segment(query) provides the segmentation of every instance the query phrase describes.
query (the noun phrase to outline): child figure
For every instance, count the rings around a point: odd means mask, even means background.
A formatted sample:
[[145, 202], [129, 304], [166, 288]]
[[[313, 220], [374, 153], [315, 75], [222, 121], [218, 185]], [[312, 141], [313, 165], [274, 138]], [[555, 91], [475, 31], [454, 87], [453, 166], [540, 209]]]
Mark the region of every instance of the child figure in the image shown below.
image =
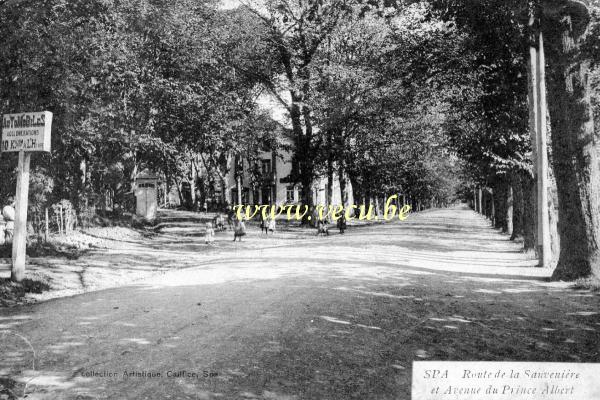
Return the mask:
[[328, 226], [328, 222], [325, 218], [325, 220], [318, 220], [317, 225], [317, 236], [321, 235], [320, 234], [329, 236]]
[[233, 241], [235, 242], [238, 237], [240, 242], [241, 242], [241, 237], [245, 235], [246, 233], [245, 223], [236, 218], [234, 220], [234, 237]]
[[205, 243], [210, 245], [214, 243], [214, 239], [215, 233], [213, 226], [211, 222], [207, 222], [209, 223], [206, 223], [205, 242]]
[[260, 223], [261, 233], [264, 231], [265, 234], [268, 234], [268, 222], [266, 218], [264, 216], [263, 218], [262, 212], [259, 217], [260, 219]]
[[225, 222], [224, 218], [222, 214], [218, 213], [215, 217], [213, 223], [214, 221], [214, 225], [217, 231], [221, 231], [220, 232], [225, 230]]
[[228, 228], [231, 229], [234, 224], [234, 219], [236, 219], [236, 214], [233, 209], [229, 206], [228, 206], [226, 211]]
[[346, 224], [346, 220], [344, 215], [342, 215], [337, 221], [337, 226], [340, 232], [340, 234], [344, 234], [344, 230], [345, 231], [347, 226]]
[[10, 245], [13, 241], [14, 232], [15, 210], [15, 202], [14, 197], [10, 196], [8, 199], [7, 205], [2, 209], [2, 215], [5, 221], [5, 229], [4, 233], [5, 237], [5, 243]]
[[268, 226], [267, 224], [268, 231], [275, 233], [276, 231], [276, 220], [273, 218], [272, 218], [268, 220]]

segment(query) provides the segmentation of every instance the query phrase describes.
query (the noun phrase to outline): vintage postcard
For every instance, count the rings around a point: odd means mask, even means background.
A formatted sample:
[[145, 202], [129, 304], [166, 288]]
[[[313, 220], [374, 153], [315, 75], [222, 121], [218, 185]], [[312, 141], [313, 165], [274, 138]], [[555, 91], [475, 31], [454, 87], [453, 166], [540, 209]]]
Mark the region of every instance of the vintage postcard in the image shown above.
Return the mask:
[[600, 350], [600, 0], [0, 0], [0, 400], [165, 400], [600, 400]]

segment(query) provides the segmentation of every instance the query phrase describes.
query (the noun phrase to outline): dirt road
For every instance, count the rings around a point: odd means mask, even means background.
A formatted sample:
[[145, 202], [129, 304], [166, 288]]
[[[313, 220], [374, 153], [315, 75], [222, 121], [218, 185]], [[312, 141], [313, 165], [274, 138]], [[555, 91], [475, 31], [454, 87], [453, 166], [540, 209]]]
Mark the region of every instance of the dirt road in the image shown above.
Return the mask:
[[[130, 260], [140, 266], [187, 266], [130, 286], [69, 297], [0, 311], [0, 375], [1, 393], [40, 399], [409, 399], [412, 360], [508, 360], [599, 361], [600, 323], [598, 294], [544, 281], [551, 271], [536, 268], [507, 237], [490, 228], [481, 217], [462, 207], [417, 214], [406, 222], [358, 228], [325, 238], [279, 236], [267, 239], [252, 231], [243, 243], [231, 244], [229, 236], [219, 237], [216, 245], [208, 249], [197, 235], [173, 231], [131, 247]], [[95, 262], [126, 262], [114, 254], [94, 255]]]

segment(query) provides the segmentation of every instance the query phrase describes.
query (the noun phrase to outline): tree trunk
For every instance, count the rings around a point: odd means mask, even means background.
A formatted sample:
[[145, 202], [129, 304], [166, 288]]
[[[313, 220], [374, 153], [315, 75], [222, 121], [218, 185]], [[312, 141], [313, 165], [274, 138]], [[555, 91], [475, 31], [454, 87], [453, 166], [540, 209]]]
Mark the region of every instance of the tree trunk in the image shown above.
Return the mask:
[[523, 235], [524, 241], [523, 246], [525, 251], [535, 251], [537, 242], [536, 229], [536, 188], [535, 181], [531, 175], [527, 172], [523, 171], [519, 175], [520, 182], [523, 196]]
[[332, 205], [333, 193], [333, 181], [334, 169], [333, 165], [334, 161], [334, 156], [332, 151], [333, 141], [333, 134], [330, 129], [327, 132], [327, 144], [328, 148], [327, 159], [327, 183], [326, 200], [327, 206]]
[[509, 184], [507, 187], [506, 196], [506, 215], [505, 222], [506, 230], [505, 232], [512, 236], [513, 232], [513, 225], [514, 203], [514, 196], [512, 188], [512, 185]]
[[181, 189], [181, 181], [176, 180], [175, 182], [180, 202], [180, 206], [184, 206], [185, 203], [184, 200]]
[[539, 258], [537, 242], [539, 230], [538, 189], [538, 148], [539, 144], [538, 137], [539, 131], [538, 126], [539, 122], [538, 115], [539, 110], [538, 105], [538, 70], [539, 68], [537, 48], [539, 44], [539, 21], [535, 11], [530, 15], [529, 26], [529, 54], [527, 67], [528, 77], [528, 98], [529, 120], [529, 128], [532, 151], [531, 157], [533, 178], [524, 171], [521, 175], [522, 188], [524, 197], [524, 212], [523, 216], [524, 236], [524, 250], [529, 251], [533, 250]]
[[587, 8], [581, 2], [546, 1], [543, 27], [548, 43], [547, 52], [551, 67], [548, 76], [549, 102], [552, 127], [552, 143], [554, 167], [558, 196], [558, 229], [560, 237], [561, 248], [557, 267], [553, 275], [553, 279], [572, 280], [582, 277], [592, 277], [600, 280], [600, 169], [597, 156], [597, 145], [594, 140], [594, 128], [588, 77], [591, 58], [581, 52], [581, 45], [586, 37], [589, 15]]
[[[310, 109], [307, 105], [309, 89], [310, 76], [308, 70], [305, 69], [297, 72], [303, 83], [303, 92], [301, 95], [296, 89], [290, 90], [292, 102], [290, 109], [290, 117], [293, 131], [296, 141], [292, 174], [295, 181], [299, 181], [301, 185], [300, 200], [303, 205], [308, 205], [311, 211], [303, 217], [302, 225], [306, 225], [310, 223], [309, 218], [314, 207], [314, 200], [312, 194], [312, 188], [314, 169], [314, 159], [312, 141], [313, 130], [312, 126]], [[294, 77], [288, 65], [286, 69], [289, 81], [294, 83]]]
[[513, 206], [512, 209], [512, 231], [510, 240], [515, 240], [523, 235], [523, 215], [524, 211], [523, 192], [519, 177], [517, 173], [511, 174], [511, 186]]
[[[547, 200], [548, 219], [548, 223], [550, 246], [550, 250], [549, 263], [548, 267], [555, 268], [558, 261], [560, 250], [560, 237], [558, 233], [558, 198], [557, 193], [556, 180], [553, 168], [548, 168], [548, 175]], [[547, 127], [550, 134], [551, 134], [550, 114], [548, 112], [546, 117], [547, 121]], [[552, 144], [551, 138], [548, 139], [550, 144], [548, 154], [550, 161], [552, 161], [551, 142]]]
[[165, 195], [167, 200], [164, 202], [167, 203], [168, 199], [169, 199], [172, 186], [171, 178], [169, 173], [168, 172], [168, 168], [166, 167], [164, 168], [165, 180]]
[[279, 199], [277, 198], [278, 188], [278, 181], [277, 176], [278, 178], [277, 159], [277, 153], [276, 149], [272, 149], [271, 152], [271, 166], [272, 164], [270, 179], [272, 178], [271, 190], [272, 191], [271, 196], [271, 205], [277, 205]]
[[197, 167], [193, 159], [193, 155], [190, 158], [190, 175], [189, 173], [190, 178], [189, 181], [190, 185], [191, 199], [192, 205], [197, 205], [197, 203], [201, 200], [196, 198], [196, 182], [198, 174], [197, 169]]
[[358, 179], [354, 176], [352, 174], [348, 174], [348, 179], [350, 182], [352, 186], [354, 201], [355, 204], [359, 204], [356, 202], [361, 199], [363, 195], [363, 191], [362, 187], [359, 183]]
[[485, 192], [484, 190], [481, 190], [480, 195], [481, 209], [481, 215], [487, 218], [487, 208]]
[[483, 211], [484, 209], [483, 215], [487, 218], [485, 219], [489, 219], [491, 215], [491, 209], [489, 201], [489, 197], [490, 197], [487, 191], [487, 189], [486, 189], [482, 191], [483, 201]]
[[490, 189], [490, 199], [491, 213], [490, 217], [492, 226], [495, 226], [496, 218], [496, 212], [495, 201], [495, 197], [497, 197], [496, 193], [492, 190], [494, 189]]
[[506, 204], [507, 198], [507, 187], [506, 183], [501, 179], [498, 184], [495, 186], [493, 194], [494, 202], [495, 217], [493, 222], [493, 226], [498, 229], [501, 229], [502, 233], [507, 233], [507, 208]]
[[548, 110], [547, 106], [546, 85], [546, 65], [545, 60], [544, 37], [541, 32], [537, 32], [538, 43], [537, 54], [537, 93], [537, 107], [536, 111], [537, 125], [537, 174], [538, 182], [537, 187], [538, 199], [538, 254], [540, 261], [540, 266], [545, 267], [551, 267], [551, 242], [549, 220], [549, 196], [548, 198], [549, 186], [548, 147], [548, 128], [549, 122], [547, 118]]
[[549, 185], [548, 190], [548, 208], [549, 226], [551, 257], [550, 267], [556, 267], [560, 253], [560, 237], [558, 233], [558, 197], [556, 191], [556, 180], [552, 169], [550, 169]]
[[346, 173], [345, 168], [345, 163], [342, 159], [339, 163], [339, 173], [338, 171], [339, 177], [338, 175], [340, 190], [341, 199], [341, 203], [345, 208], [348, 204], [348, 189]]

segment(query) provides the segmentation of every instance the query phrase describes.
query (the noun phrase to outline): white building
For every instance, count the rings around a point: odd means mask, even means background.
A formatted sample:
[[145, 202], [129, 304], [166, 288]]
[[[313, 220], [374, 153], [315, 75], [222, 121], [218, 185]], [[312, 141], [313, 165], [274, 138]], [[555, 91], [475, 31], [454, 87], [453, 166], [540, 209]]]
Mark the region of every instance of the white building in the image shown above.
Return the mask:
[[[257, 165], [251, 165], [247, 159], [239, 160], [231, 159], [227, 176], [227, 197], [229, 202], [234, 205], [238, 204], [238, 184], [237, 180], [238, 172], [235, 165], [242, 166], [241, 180], [240, 185], [242, 189], [241, 199], [243, 204], [265, 204], [274, 205], [299, 204], [301, 195], [301, 185], [288, 181], [292, 168], [292, 155], [289, 151], [281, 150], [279, 152], [273, 151], [263, 151], [257, 157]], [[314, 203], [318, 205], [327, 205], [327, 176], [322, 176], [315, 180], [312, 187]], [[334, 174], [332, 200], [332, 204], [341, 204], [341, 195], [338, 176]], [[353, 204], [352, 188], [350, 182], [347, 178], [348, 203]], [[259, 172], [259, 179], [254, 181], [250, 172], [252, 168]], [[283, 139], [286, 145], [291, 145], [291, 139]]]
[[[228, 167], [226, 197], [230, 204], [238, 204], [238, 199], [236, 161], [242, 165], [243, 170], [241, 174], [241, 196], [242, 204], [299, 204], [301, 195], [301, 185], [288, 181], [292, 168], [292, 155], [289, 151], [279, 150], [277, 154], [272, 151], [261, 152], [257, 157], [259, 165], [251, 166], [247, 160], [230, 160]], [[280, 100], [290, 101], [289, 92], [283, 90], [278, 99], [266, 92], [257, 99], [258, 106], [270, 114], [271, 118], [287, 129], [291, 129], [288, 111], [281, 105]], [[312, 186], [314, 204], [319, 205], [327, 205], [327, 176], [316, 178]], [[333, 205], [341, 204], [341, 195], [338, 176], [334, 174], [332, 197]], [[280, 137], [282, 148], [293, 148], [293, 140], [289, 137]], [[350, 180], [347, 179], [348, 204], [354, 204]], [[253, 167], [260, 172], [259, 182], [252, 182], [252, 176], [249, 172]]]

